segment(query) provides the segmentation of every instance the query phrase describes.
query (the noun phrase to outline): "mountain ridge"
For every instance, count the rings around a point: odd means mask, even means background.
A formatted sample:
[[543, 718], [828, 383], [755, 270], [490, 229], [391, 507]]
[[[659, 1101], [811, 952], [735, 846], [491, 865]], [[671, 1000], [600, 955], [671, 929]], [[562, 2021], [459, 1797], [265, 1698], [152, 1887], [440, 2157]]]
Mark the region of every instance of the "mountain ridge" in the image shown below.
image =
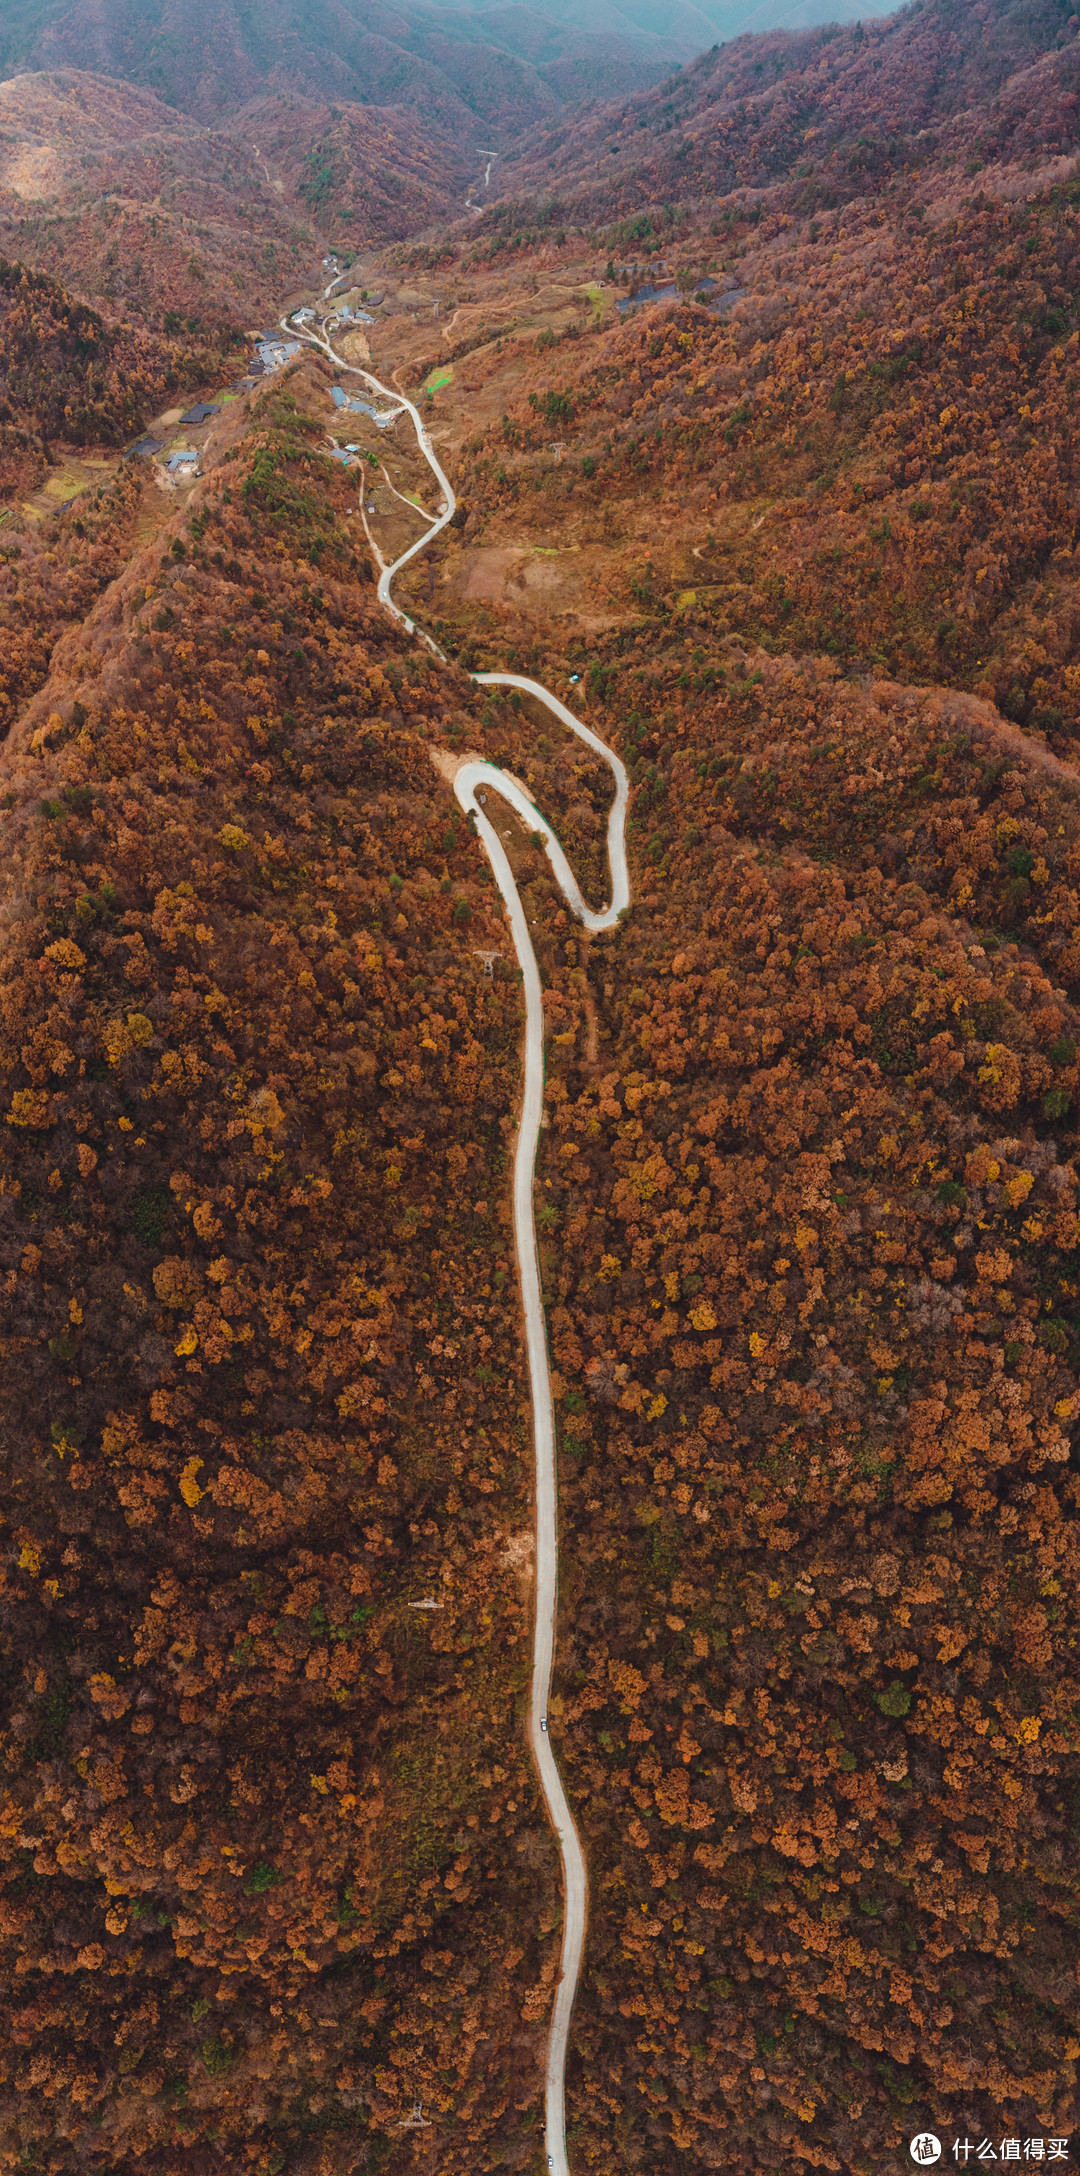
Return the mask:
[[[1021, 153], [1035, 147], [1048, 122], [1055, 150], [1063, 128], [1075, 142], [1076, 36], [1065, 0], [1016, 0], [962, 11], [936, 0], [914, 0], [898, 14], [864, 24], [744, 38], [698, 57], [691, 67], [620, 106], [538, 124], [499, 172], [504, 195], [544, 187], [553, 157], [558, 163], [560, 197], [591, 217], [636, 209], [666, 198], [723, 197], [735, 188], [765, 188], [805, 167], [805, 181], [827, 171], [828, 185], [854, 191], [865, 178], [879, 183], [884, 165], [926, 167], [938, 153], [933, 130], [952, 130], [960, 151], [966, 139], [1015, 137]], [[1043, 71], [1053, 96], [1045, 117], [1040, 102], [1025, 112], [1024, 74], [1031, 65]], [[1012, 81], [1015, 111], [999, 118], [998, 105]], [[839, 172], [842, 157], [851, 161], [849, 174]]]
[[404, 7], [368, 0], [362, 9], [343, 0], [314, 0], [301, 20], [287, 0], [260, 0], [253, 10], [209, 0], [161, 0], [152, 11], [129, 0], [88, 1], [63, 12], [53, 10], [23, 41], [8, 71], [71, 65], [100, 74], [143, 83], [198, 120], [213, 121], [236, 111], [254, 98], [278, 90], [320, 99], [422, 108], [433, 120], [467, 134], [479, 127], [519, 129], [546, 109], [555, 110], [570, 97], [630, 90], [662, 73], [684, 50], [625, 20], [615, 36], [554, 23], [538, 10], [505, 8], [491, 22], [500, 34], [495, 43], [485, 30], [487, 16], [408, 0]]

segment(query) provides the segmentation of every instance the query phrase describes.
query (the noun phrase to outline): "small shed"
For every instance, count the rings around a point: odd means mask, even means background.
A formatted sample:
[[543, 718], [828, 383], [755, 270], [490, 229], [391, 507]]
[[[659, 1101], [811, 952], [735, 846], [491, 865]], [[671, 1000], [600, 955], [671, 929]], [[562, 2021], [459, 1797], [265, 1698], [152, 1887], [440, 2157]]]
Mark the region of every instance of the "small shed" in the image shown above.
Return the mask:
[[145, 457], [152, 457], [163, 450], [164, 442], [155, 439], [147, 436], [128, 448], [124, 458], [130, 458], [138, 456]]

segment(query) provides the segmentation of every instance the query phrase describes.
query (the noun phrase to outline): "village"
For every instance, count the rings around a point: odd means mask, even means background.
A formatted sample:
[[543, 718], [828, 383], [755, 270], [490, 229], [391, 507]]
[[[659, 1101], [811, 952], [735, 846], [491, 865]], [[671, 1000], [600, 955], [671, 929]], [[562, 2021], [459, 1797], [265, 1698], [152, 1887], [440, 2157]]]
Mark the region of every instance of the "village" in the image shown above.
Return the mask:
[[[437, 517], [425, 505], [429, 476], [417, 465], [412, 432], [399, 430], [396, 393], [420, 403], [433, 441], [452, 460], [469, 437], [501, 413], [537, 341], [544, 349], [599, 329], [629, 311], [676, 299], [688, 282], [665, 262], [559, 266], [548, 280], [534, 272], [523, 282], [511, 271], [478, 280], [460, 274], [447, 283], [419, 277], [378, 252], [328, 251], [310, 285], [285, 296], [279, 321], [249, 327], [242, 356], [226, 384], [206, 384], [198, 398], [160, 412], [122, 453], [67, 455], [30, 500], [0, 512], [0, 521], [29, 529], [74, 510], [75, 500], [121, 462], [138, 462], [146, 478], [141, 521], [147, 535], [185, 501], [235, 432], [228, 419], [249, 412], [254, 399], [306, 351], [326, 357], [325, 452], [357, 475], [356, 518], [380, 566], [395, 558]], [[719, 281], [703, 270], [695, 282], [695, 299], [723, 316], [743, 297], [728, 275]], [[555, 570], [547, 559], [525, 568], [552, 607]], [[547, 449], [554, 464], [573, 456], [572, 432]], [[410, 577], [423, 588], [436, 578], [434, 565]], [[390, 391], [378, 393], [359, 374], [371, 370]]]
[[302, 344], [271, 328], [253, 334], [253, 350], [243, 375], [213, 401], [197, 400], [186, 409], [176, 408], [165, 411], [139, 440], [128, 448], [126, 458], [141, 458], [150, 461], [155, 482], [168, 493], [194, 481], [202, 471], [202, 458], [211, 422], [229, 405], [256, 389], [262, 379], [280, 372], [299, 351]]
[[[373, 316], [358, 294], [330, 302], [303, 302], [287, 308], [281, 324], [250, 332], [251, 349], [241, 375], [214, 397], [164, 411], [126, 451], [125, 458], [147, 461], [154, 483], [168, 495], [194, 484], [202, 473], [214, 421], [233, 404], [243, 400], [282, 372], [302, 351], [311, 335], [355, 335], [355, 329], [374, 323]], [[331, 395], [333, 410], [368, 417], [381, 432], [391, 427], [397, 410], [382, 408], [335, 385]], [[359, 465], [368, 451], [358, 440], [342, 444], [340, 434], [328, 434], [328, 449], [347, 466]], [[333, 285], [339, 275], [335, 258], [323, 260]], [[362, 297], [377, 308], [384, 300], [382, 292], [369, 297]], [[361, 350], [364, 360], [370, 359], [365, 340]]]
[[[326, 342], [349, 367], [387, 369], [379, 350], [392, 342], [396, 365], [392, 381], [404, 390], [403, 375], [412, 378], [407, 390], [430, 409], [436, 395], [449, 387], [455, 375], [453, 358], [432, 364], [431, 353], [458, 344], [463, 320], [473, 360], [489, 348], [499, 353], [508, 332], [562, 334], [585, 314], [603, 313], [616, 299], [603, 283], [588, 282], [542, 290], [528, 300], [515, 296], [511, 328], [502, 295], [477, 303], [467, 291], [448, 298], [354, 262], [344, 268], [332, 253], [322, 260], [328, 283], [320, 295], [307, 291], [286, 299], [280, 324], [252, 330], [245, 368], [227, 388], [186, 408], [166, 410], [128, 450], [128, 457], [148, 460], [154, 481], [166, 493], [181, 492], [199, 478], [214, 419], [232, 403], [254, 394], [287, 367], [311, 340]], [[332, 385], [327, 437], [330, 454], [346, 466], [383, 465], [376, 453], [379, 437], [393, 436], [398, 410], [353, 385]], [[379, 488], [369, 495], [368, 513], [392, 512]], [[410, 374], [410, 355], [417, 353], [417, 365]], [[407, 493], [401, 503], [420, 504]]]
[[[399, 357], [409, 346], [401, 337], [415, 316], [429, 316], [428, 298], [401, 284], [388, 295], [384, 286], [355, 286], [345, 294], [334, 292], [348, 276], [331, 256], [321, 266], [328, 287], [287, 297], [280, 322], [249, 328], [243, 361], [224, 384], [207, 383], [198, 397], [160, 411], [125, 449], [59, 446], [40, 485], [0, 509], [6, 549], [19, 549], [17, 538], [77, 517], [79, 499], [103, 486], [122, 465], [138, 466], [145, 481], [137, 532], [144, 540], [155, 532], [178, 504], [182, 506], [221, 453], [257, 396], [303, 354], [318, 355], [318, 343], [329, 342], [349, 371], [372, 361], [366, 335], [382, 318]], [[326, 454], [344, 467], [364, 471], [355, 515], [378, 559], [392, 557], [428, 523], [415, 487], [425, 480], [404, 442], [394, 449], [395, 481], [387, 475], [384, 462], [400, 410], [393, 397], [371, 397], [361, 381], [351, 375], [346, 383], [326, 383]], [[378, 545], [368, 523], [377, 523]]]

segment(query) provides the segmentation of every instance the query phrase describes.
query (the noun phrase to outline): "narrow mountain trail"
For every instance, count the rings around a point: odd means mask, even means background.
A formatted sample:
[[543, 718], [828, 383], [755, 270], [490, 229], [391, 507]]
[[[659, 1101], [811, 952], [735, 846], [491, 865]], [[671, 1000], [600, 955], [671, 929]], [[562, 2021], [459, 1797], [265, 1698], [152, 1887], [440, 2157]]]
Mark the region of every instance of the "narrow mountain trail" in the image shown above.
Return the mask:
[[[558, 1587], [558, 1532], [556, 1432], [533, 1202], [536, 1153], [543, 1116], [543, 985], [525, 911], [507, 853], [478, 796], [497, 792], [533, 833], [541, 832], [553, 876], [569, 909], [589, 933], [614, 928], [630, 900], [625, 834], [629, 779], [619, 757], [542, 684], [513, 673], [472, 674], [478, 685], [510, 687], [532, 697], [610, 766], [615, 788], [606, 828], [611, 901], [599, 912], [588, 909], [554, 830], [521, 788], [489, 761], [467, 759], [456, 767], [452, 786], [462, 809], [472, 817], [502, 896], [523, 981], [526, 1008], [524, 1088], [514, 1165], [513, 1203], [516, 1253], [526, 1333], [534, 1433], [536, 1504], [536, 1573], [533, 1657], [528, 1736], [547, 1810], [560, 1847], [565, 1899], [561, 1967], [550, 2024], [545, 2071], [545, 2143], [547, 2166], [557, 2176], [569, 2176], [565, 2115], [565, 2073], [571, 2018], [582, 1964], [587, 1910], [587, 1874], [583, 1852], [550, 1739], [547, 1712], [554, 1664]], [[451, 521], [457, 502], [416, 406], [360, 366], [347, 363], [320, 334], [304, 336], [342, 371], [357, 376], [411, 417], [419, 445], [443, 498], [427, 532], [380, 573], [377, 597], [396, 621], [441, 658], [439, 647], [391, 598], [394, 577]]]

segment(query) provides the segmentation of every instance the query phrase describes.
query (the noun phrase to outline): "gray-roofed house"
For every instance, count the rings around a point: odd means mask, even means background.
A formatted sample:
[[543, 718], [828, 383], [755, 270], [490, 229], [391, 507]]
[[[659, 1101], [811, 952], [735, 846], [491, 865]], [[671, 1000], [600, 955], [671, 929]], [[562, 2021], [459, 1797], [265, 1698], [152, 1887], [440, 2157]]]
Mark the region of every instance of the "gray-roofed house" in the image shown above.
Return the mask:
[[151, 457], [163, 450], [164, 442], [147, 436], [128, 448], [124, 458], [130, 458], [138, 456]]
[[273, 372], [280, 368], [294, 356], [303, 352], [303, 344], [295, 341], [278, 340], [273, 342], [265, 341], [259, 344], [258, 356], [267, 372]]
[[186, 426], [198, 425], [220, 412], [220, 404], [214, 404], [203, 402], [196, 402], [181, 418], [181, 423]]

